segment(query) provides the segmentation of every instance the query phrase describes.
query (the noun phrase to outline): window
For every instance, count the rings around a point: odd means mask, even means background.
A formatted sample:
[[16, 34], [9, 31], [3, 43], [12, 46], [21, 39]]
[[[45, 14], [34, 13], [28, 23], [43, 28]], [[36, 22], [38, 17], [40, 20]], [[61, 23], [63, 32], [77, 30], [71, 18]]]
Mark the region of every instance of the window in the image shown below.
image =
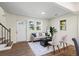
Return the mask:
[[61, 20], [60, 23], [60, 30], [66, 30], [66, 20]]
[[29, 21], [29, 28], [32, 30], [34, 30], [34, 21]]
[[41, 29], [42, 25], [41, 27], [41, 23], [42, 22], [38, 21], [36, 23], [36, 30], [41, 30]]

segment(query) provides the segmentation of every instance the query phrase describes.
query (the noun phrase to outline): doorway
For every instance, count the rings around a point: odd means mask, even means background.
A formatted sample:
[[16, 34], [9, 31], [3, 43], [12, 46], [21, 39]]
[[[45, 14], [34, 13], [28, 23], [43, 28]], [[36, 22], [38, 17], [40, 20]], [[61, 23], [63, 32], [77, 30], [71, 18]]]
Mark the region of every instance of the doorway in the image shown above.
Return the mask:
[[16, 34], [17, 38], [16, 37], [16, 42], [28, 41], [26, 39], [26, 21], [17, 21], [17, 27], [16, 32], [17, 30]]

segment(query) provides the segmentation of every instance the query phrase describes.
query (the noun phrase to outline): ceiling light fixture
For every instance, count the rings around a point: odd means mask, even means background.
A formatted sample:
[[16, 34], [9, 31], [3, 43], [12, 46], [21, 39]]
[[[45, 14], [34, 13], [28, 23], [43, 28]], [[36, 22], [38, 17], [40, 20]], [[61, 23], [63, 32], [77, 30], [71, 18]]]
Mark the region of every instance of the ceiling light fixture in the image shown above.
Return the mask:
[[43, 12], [41, 12], [42, 15], [43, 13], [43, 15], [47, 13]]

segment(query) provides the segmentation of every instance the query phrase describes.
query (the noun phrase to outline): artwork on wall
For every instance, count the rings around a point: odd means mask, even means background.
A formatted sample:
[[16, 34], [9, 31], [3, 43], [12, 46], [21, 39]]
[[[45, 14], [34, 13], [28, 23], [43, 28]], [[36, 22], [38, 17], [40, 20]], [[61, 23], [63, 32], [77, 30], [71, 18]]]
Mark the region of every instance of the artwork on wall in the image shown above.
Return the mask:
[[30, 30], [41, 30], [41, 26], [42, 28], [41, 24], [42, 25], [41, 22], [42, 21], [34, 21], [30, 20], [29, 22], [29, 26]]
[[60, 30], [66, 30], [66, 20], [61, 20], [60, 23]]

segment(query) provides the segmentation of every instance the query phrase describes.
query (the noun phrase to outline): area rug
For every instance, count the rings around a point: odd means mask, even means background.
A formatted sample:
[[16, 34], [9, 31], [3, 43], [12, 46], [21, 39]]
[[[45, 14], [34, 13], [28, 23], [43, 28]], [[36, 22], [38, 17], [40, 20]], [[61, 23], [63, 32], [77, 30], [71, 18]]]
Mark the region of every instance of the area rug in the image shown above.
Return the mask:
[[[36, 56], [40, 56], [51, 52], [53, 51], [53, 47], [51, 45], [48, 49], [48, 47], [44, 47], [40, 45], [40, 42], [32, 42], [28, 43], [33, 52]], [[57, 51], [57, 48], [56, 49]]]

